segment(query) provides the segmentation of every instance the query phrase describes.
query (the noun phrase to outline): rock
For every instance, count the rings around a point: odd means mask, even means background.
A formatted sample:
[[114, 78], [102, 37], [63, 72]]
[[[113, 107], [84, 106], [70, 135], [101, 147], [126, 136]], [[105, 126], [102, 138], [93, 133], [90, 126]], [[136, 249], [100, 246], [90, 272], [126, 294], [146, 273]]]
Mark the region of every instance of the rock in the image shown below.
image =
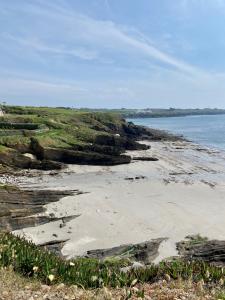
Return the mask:
[[78, 151], [63, 149], [49, 148], [45, 148], [44, 151], [44, 158], [48, 161], [50, 160], [57, 161], [69, 164], [78, 164], [99, 165], [113, 165], [130, 163], [131, 159], [131, 157], [126, 155], [110, 155], [94, 152], [88, 152]]
[[132, 177], [126, 177], [125, 180], [128, 180], [133, 181], [135, 179]]
[[140, 262], [144, 264], [148, 264], [152, 262], [158, 255], [158, 250], [160, 243], [166, 239], [164, 238], [158, 238], [160, 239], [156, 239], [137, 244], [133, 244], [123, 245], [116, 247], [115, 247], [108, 249], [100, 249], [88, 251], [85, 257], [92, 258], [96, 258], [102, 260], [103, 260], [108, 257], [113, 257], [126, 258], [134, 262]]
[[160, 159], [153, 157], [134, 157], [131, 159], [138, 161], [157, 161]]
[[194, 238], [190, 236], [188, 240], [177, 243], [177, 246], [178, 252], [184, 259], [191, 260], [199, 260], [214, 264], [216, 265], [225, 266], [225, 241], [213, 240], [209, 241], [203, 238], [194, 239]]
[[62, 255], [61, 251], [66, 242], [70, 240], [68, 239], [64, 239], [66, 240], [55, 240], [49, 241], [45, 243], [39, 244], [37, 245], [39, 246], [54, 253], [59, 256], [63, 256]]
[[6, 298], [9, 296], [9, 292], [7, 291], [3, 291], [2, 294], [3, 297]]
[[64, 283], [60, 283], [56, 288], [58, 290], [60, 290], [64, 288], [65, 286], [65, 284]]
[[30, 158], [32, 160], [36, 160], [36, 158], [33, 154], [29, 153], [24, 153], [23, 155], [26, 157]]
[[48, 216], [50, 215], [40, 215], [40, 213], [44, 213], [45, 211], [44, 205], [53, 202], [57, 202], [63, 197], [75, 194], [80, 191], [67, 191], [45, 190], [21, 190], [18, 188], [10, 186], [6, 186], [5, 188], [0, 188], [0, 230], [15, 230], [47, 223], [59, 220], [61, 220], [63, 224], [75, 218], [80, 216], [78, 215], [68, 216], [59, 218]]
[[31, 158], [20, 153], [15, 150], [12, 149], [8, 151], [0, 153], [0, 164], [2, 164], [6, 166], [14, 167], [22, 169], [32, 169], [47, 170], [51, 170], [55, 169], [58, 170], [63, 168], [64, 166], [62, 163], [49, 160], [45, 160], [41, 161], [40, 160], [32, 159]]
[[144, 179], [147, 177], [145, 176], [141, 176], [143, 175], [139, 176], [131, 177], [126, 177], [123, 179], [132, 181], [135, 180]]
[[147, 177], [143, 176], [135, 176], [136, 181], [137, 180], [141, 179], [145, 179]]
[[50, 286], [46, 285], [41, 285], [41, 289], [46, 292], [50, 290], [51, 289]]

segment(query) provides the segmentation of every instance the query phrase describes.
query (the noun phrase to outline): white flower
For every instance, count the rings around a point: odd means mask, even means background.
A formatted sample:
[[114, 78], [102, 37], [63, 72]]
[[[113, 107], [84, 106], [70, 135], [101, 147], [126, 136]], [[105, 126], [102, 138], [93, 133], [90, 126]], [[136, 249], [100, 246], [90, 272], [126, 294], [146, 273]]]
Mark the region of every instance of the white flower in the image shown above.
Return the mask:
[[98, 278], [97, 276], [92, 276], [91, 279], [94, 283]]
[[167, 282], [168, 280], [168, 283], [171, 279], [170, 275], [169, 274], [165, 274], [165, 278]]
[[54, 279], [56, 277], [52, 274], [48, 275], [48, 279], [50, 280], [51, 283]]
[[222, 277], [219, 281], [219, 285], [223, 286], [224, 285], [224, 281]]
[[39, 268], [37, 267], [39, 266], [34, 266], [33, 269], [34, 272], [37, 272]]
[[76, 265], [72, 262], [70, 262], [69, 264], [70, 266], [74, 266]]
[[139, 280], [135, 279], [131, 282], [131, 286], [134, 286], [137, 282]]
[[208, 270], [207, 270], [205, 274], [205, 277], [208, 278], [210, 277], [210, 274]]

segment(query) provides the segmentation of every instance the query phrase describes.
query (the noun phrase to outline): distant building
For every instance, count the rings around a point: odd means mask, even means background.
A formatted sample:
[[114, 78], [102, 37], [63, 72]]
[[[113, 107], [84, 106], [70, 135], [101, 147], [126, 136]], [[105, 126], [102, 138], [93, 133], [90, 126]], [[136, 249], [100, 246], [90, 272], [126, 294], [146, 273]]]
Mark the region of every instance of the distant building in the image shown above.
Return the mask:
[[141, 114], [139, 113], [143, 114], [147, 114], [152, 113], [152, 110], [148, 108], [149, 109], [140, 109], [135, 112], [137, 113]]
[[0, 116], [3, 116], [4, 114], [2, 109], [0, 107]]

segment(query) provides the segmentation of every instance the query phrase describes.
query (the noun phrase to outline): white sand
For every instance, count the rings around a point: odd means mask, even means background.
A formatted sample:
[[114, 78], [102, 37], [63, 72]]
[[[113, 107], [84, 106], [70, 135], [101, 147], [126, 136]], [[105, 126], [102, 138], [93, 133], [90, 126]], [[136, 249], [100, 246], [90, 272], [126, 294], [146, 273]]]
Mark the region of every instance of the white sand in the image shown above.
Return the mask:
[[[141, 242], [155, 238], [164, 237], [169, 238], [160, 247], [160, 254], [156, 261], [176, 254], [175, 243], [183, 239], [189, 234], [200, 234], [211, 239], [225, 239], [225, 154], [207, 149], [202, 150], [198, 145], [182, 142], [153, 142], [151, 150], [129, 152], [134, 156], [153, 156], [159, 158], [157, 162], [145, 161], [135, 161], [128, 165], [124, 165], [109, 167], [81, 166], [69, 166], [69, 170], [58, 176], [42, 176], [37, 184], [32, 178], [26, 185], [58, 189], [77, 189], [87, 193], [80, 195], [65, 197], [58, 202], [47, 205], [47, 213], [54, 213], [57, 217], [76, 214], [82, 215], [71, 221], [63, 228], [59, 227], [60, 221], [50, 223], [33, 228], [28, 228], [15, 233], [23, 234], [37, 243], [42, 243], [54, 239], [53, 234], [57, 234], [57, 239], [69, 239], [63, 249], [63, 254], [71, 257], [84, 254], [88, 250], [100, 248], [107, 248], [123, 244]], [[125, 180], [126, 177], [135, 177], [145, 175], [145, 179]]]

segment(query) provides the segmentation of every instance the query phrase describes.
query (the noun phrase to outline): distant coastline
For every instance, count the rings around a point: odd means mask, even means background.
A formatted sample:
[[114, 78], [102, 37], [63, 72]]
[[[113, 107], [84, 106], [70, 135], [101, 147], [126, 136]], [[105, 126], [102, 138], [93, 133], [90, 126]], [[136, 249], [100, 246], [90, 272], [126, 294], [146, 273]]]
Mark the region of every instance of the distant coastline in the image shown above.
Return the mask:
[[[173, 117], [197, 115], [224, 115], [225, 113], [225, 109], [211, 108], [207, 108], [199, 109], [201, 108], [192, 109], [188, 108], [184, 109], [176, 108], [171, 108], [167, 109], [161, 108], [155, 108], [133, 109], [124, 108], [118, 109], [96, 108], [81, 108], [78, 110], [88, 112], [96, 112], [113, 113], [122, 115], [125, 118], [154, 118], [169, 117]], [[71, 108], [66, 108], [69, 109], [73, 109]]]
[[129, 111], [129, 110], [122, 112], [122, 115], [127, 118], [152, 118], [171, 117], [179, 117], [199, 115], [224, 115], [225, 113], [225, 109], [207, 109], [209, 108], [203, 109], [181, 109], [172, 108], [168, 109], [148, 109]]

